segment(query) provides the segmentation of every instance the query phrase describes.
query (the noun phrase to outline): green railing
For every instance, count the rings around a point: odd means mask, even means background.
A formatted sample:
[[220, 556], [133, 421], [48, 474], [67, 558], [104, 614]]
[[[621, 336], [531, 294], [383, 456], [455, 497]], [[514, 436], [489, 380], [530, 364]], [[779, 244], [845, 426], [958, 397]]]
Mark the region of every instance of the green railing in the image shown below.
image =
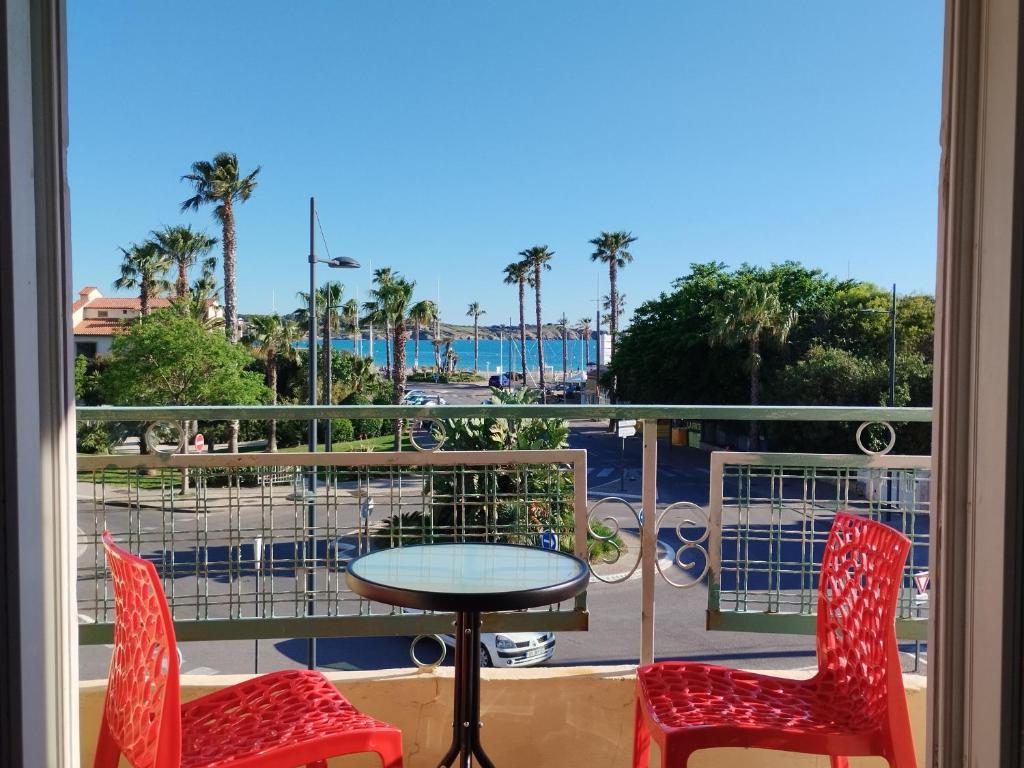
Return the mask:
[[[158, 450], [150, 455], [79, 456], [79, 592], [82, 642], [108, 642], [113, 602], [97, 536], [105, 527], [159, 566], [182, 640], [437, 633], [448, 628], [449, 616], [406, 615], [389, 607], [370, 605], [343, 588], [346, 559], [373, 547], [449, 538], [509, 540], [538, 545], [547, 532], [563, 547], [592, 558], [595, 578], [613, 583], [639, 571], [642, 576], [641, 660], [653, 657], [654, 575], [679, 588], [708, 587], [708, 628], [795, 632], [813, 631], [816, 549], [831, 512], [850, 507], [884, 519], [895, 514], [915, 539], [915, 557], [900, 614], [905, 636], [919, 638], [928, 603], [910, 588], [926, 556], [927, 505], [918, 491], [927, 480], [926, 458], [865, 455], [868, 451], [839, 456], [715, 453], [707, 510], [685, 499], [658, 504], [656, 420], [769, 422], [922, 423], [932, 419], [929, 408], [636, 405], [478, 405], [428, 406], [312, 406], [79, 407], [78, 420], [169, 425], [180, 432], [188, 421], [356, 418], [402, 419], [408, 425], [477, 418], [636, 419], [644, 429], [642, 492], [638, 498], [604, 498], [588, 504], [586, 451], [449, 452], [441, 445], [399, 452], [199, 454]], [[584, 629], [588, 625], [585, 599], [537, 612], [489, 616], [487, 629]], [[864, 470], [887, 485], [884, 500], [860, 498]], [[618, 532], [635, 526], [638, 546], [623, 546]], [[889, 490], [909, 484], [916, 492], [897, 498]], [[668, 546], [672, 560], [657, 555]]]

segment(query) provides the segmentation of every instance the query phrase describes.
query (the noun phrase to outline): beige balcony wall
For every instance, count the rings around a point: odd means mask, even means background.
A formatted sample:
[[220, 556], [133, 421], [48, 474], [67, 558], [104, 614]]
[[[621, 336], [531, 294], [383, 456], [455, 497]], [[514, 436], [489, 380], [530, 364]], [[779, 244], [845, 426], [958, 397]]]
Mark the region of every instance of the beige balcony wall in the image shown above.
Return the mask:
[[[483, 744], [496, 765], [508, 768], [627, 768], [630, 764], [633, 720], [634, 668], [629, 666], [483, 671]], [[420, 674], [406, 670], [332, 673], [328, 675], [351, 702], [369, 714], [397, 725], [403, 732], [407, 768], [435, 768], [451, 738], [452, 669]], [[827, 768], [828, 760], [823, 757], [754, 750], [720, 749], [695, 753], [689, 768]], [[93, 681], [81, 685], [82, 764], [90, 765], [101, 713], [106, 681]], [[905, 681], [919, 764], [924, 766], [925, 682], [923, 676], [907, 675]], [[187, 700], [246, 678], [242, 676], [186, 676], [182, 678], [182, 696]], [[379, 768], [380, 762], [366, 755], [332, 760], [329, 768]], [[851, 766], [885, 766], [883, 759], [851, 759]], [[653, 748], [651, 765], [657, 765], [657, 748]]]

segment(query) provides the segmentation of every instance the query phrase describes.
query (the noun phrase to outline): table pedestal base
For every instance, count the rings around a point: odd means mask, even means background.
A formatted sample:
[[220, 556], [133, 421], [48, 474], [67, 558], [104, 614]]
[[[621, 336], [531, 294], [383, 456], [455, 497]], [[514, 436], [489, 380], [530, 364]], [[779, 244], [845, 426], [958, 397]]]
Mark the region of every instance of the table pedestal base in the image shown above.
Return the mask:
[[484, 751], [480, 741], [480, 635], [481, 617], [479, 612], [459, 612], [456, 619], [455, 648], [455, 698], [453, 718], [453, 736], [450, 748], [439, 764], [439, 768], [471, 768], [474, 756], [480, 768], [494, 768], [493, 764]]

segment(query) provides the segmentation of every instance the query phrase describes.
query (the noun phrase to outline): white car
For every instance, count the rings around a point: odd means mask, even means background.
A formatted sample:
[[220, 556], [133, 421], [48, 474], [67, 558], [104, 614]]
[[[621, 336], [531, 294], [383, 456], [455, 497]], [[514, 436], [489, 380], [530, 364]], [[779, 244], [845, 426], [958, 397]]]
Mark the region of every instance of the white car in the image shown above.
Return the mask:
[[[550, 632], [517, 632], [481, 633], [481, 667], [526, 667], [540, 665], [554, 656], [556, 641], [554, 633]], [[454, 649], [455, 643], [454, 635], [440, 635], [447, 648]], [[402, 613], [423, 613], [417, 609], [403, 608]]]
[[[481, 633], [481, 667], [524, 667], [540, 665], [554, 656], [556, 642], [554, 632], [504, 632], [500, 633]], [[454, 636], [444, 635], [442, 639], [449, 648], [454, 648]]]

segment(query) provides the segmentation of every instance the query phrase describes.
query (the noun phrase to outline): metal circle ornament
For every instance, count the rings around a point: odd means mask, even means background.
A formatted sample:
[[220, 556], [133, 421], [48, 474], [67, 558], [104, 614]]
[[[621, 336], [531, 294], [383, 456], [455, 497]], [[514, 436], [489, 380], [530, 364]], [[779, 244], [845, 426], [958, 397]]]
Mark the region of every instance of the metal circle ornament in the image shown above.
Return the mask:
[[[894, 428], [889, 422], [881, 421], [865, 422], [860, 424], [856, 432], [855, 438], [858, 448], [864, 453], [868, 455], [875, 456], [887, 455], [894, 447], [896, 440], [896, 433]], [[871, 450], [864, 445], [863, 440], [863, 435], [866, 429], [875, 425], [879, 425], [885, 428], [889, 433], [889, 438], [884, 447], [879, 450]]]
[[[447, 647], [442, 637], [436, 634], [429, 635], [419, 635], [412, 640], [409, 652], [411, 660], [415, 664], [419, 671], [432, 671], [438, 667], [444, 660], [447, 654]], [[441, 651], [439, 656], [435, 662], [423, 662], [416, 654], [416, 647], [422, 641], [429, 639], [434, 640], [440, 647]]]
[[[181, 422], [164, 420], [150, 423], [143, 435], [143, 439], [150, 452], [160, 454], [185, 453], [185, 431], [184, 426]], [[169, 450], [161, 447], [170, 444], [162, 440], [157, 432], [166, 431], [177, 434], [177, 441], [171, 443], [174, 447]]]
[[[410, 444], [417, 450], [421, 452], [434, 452], [440, 449], [447, 439], [443, 422], [439, 421], [430, 421], [424, 422], [413, 419], [409, 419], [406, 423], [406, 430]], [[434, 441], [433, 445], [421, 443], [417, 438], [417, 433], [421, 433], [425, 431]], [[425, 429], [417, 429], [417, 425], [423, 424], [429, 424], [429, 428]]]
[[[704, 519], [699, 523], [691, 518], [684, 518], [675, 527], [675, 533], [680, 545], [677, 550], [665, 545], [668, 550], [672, 551], [672, 564], [685, 572], [692, 571], [699, 566], [695, 559], [684, 563], [683, 556], [688, 552], [696, 552], [703, 556], [704, 563], [700, 573], [696, 575], [692, 581], [686, 582], [675, 581], [668, 576], [662, 566], [660, 558], [655, 559], [656, 568], [665, 582], [674, 587], [682, 589], [691, 588], [703, 582], [710, 569], [710, 559], [706, 548], [710, 533], [710, 527], [706, 512], [699, 505], [686, 501], [672, 503], [658, 516], [656, 526], [659, 530], [666, 515], [676, 509], [689, 509]], [[684, 526], [693, 527], [703, 525], [703, 534], [693, 539], [687, 538], [683, 530]]]

